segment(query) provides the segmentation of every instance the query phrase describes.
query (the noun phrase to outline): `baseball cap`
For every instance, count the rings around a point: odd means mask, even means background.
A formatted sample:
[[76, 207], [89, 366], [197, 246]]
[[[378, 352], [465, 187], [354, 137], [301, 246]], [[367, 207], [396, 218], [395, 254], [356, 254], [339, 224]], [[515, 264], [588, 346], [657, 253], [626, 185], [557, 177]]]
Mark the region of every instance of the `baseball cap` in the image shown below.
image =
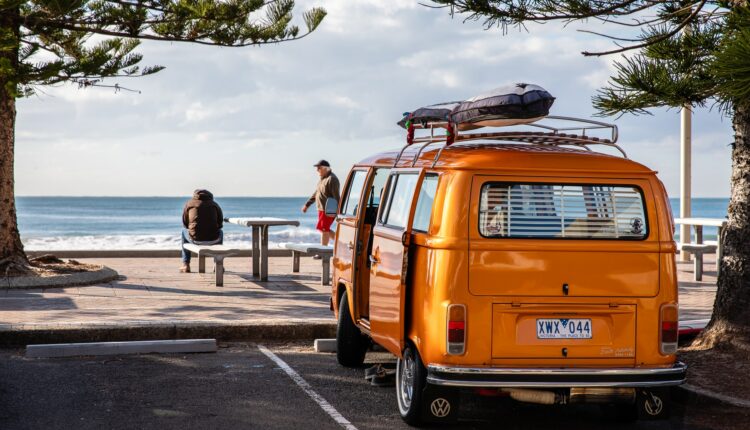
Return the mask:
[[314, 163], [314, 167], [319, 167], [323, 166], [326, 167], [330, 167], [330, 166], [329, 162], [323, 159], [320, 160], [320, 161], [315, 164]]

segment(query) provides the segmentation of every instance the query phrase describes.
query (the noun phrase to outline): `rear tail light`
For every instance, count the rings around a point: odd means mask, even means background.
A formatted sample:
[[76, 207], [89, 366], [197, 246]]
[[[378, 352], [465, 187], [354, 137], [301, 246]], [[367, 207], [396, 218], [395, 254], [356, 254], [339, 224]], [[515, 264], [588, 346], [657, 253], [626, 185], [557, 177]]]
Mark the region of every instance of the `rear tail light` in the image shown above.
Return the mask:
[[466, 327], [466, 311], [464, 305], [456, 304], [452, 304], [448, 306], [447, 331], [447, 352], [451, 355], [462, 355], [465, 351]]
[[678, 306], [675, 304], [665, 304], [661, 306], [660, 315], [660, 350], [661, 354], [666, 355], [674, 354], [677, 352], [678, 344]]

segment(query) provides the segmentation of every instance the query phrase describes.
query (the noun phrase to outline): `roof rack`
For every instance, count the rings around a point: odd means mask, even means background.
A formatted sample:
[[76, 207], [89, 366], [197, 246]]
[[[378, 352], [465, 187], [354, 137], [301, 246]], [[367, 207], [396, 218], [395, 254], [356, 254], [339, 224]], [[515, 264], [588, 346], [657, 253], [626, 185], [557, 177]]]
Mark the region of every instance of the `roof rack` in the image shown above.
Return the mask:
[[[456, 135], [453, 143], [482, 140], [514, 142], [544, 145], [559, 146], [567, 145], [581, 148], [591, 151], [590, 145], [600, 145], [615, 148], [622, 154], [624, 158], [628, 158], [626, 152], [616, 143], [618, 138], [618, 129], [616, 125], [587, 119], [557, 116], [546, 116], [545, 120], [565, 121], [569, 123], [564, 126], [559, 127], [544, 123], [532, 123], [515, 125], [543, 129], [548, 131], [534, 131], [524, 130], [493, 132], [475, 132], [454, 130]], [[406, 149], [414, 144], [422, 143], [414, 156], [411, 165], [413, 167], [421, 154], [426, 147], [434, 143], [444, 143], [437, 153], [431, 167], [436, 165], [444, 149], [449, 146], [445, 136], [435, 136], [435, 130], [440, 128], [446, 129], [450, 126], [447, 122], [416, 123], [414, 128], [430, 130], [430, 136], [414, 138], [412, 143], [405, 146], [401, 149], [394, 163], [393, 167], [397, 166]], [[609, 138], [592, 137], [586, 134], [593, 130], [609, 130]], [[565, 133], [573, 131], [579, 132], [575, 134]], [[499, 143], [493, 142], [488, 144]]]

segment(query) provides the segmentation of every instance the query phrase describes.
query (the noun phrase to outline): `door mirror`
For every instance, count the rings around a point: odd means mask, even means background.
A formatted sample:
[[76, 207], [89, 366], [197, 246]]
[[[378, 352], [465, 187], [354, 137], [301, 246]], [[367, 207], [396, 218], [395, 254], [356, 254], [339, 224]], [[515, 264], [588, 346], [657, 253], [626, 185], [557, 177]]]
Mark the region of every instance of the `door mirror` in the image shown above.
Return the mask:
[[325, 215], [329, 217], [336, 217], [338, 214], [338, 200], [333, 198], [329, 198], [326, 200], [325, 209]]

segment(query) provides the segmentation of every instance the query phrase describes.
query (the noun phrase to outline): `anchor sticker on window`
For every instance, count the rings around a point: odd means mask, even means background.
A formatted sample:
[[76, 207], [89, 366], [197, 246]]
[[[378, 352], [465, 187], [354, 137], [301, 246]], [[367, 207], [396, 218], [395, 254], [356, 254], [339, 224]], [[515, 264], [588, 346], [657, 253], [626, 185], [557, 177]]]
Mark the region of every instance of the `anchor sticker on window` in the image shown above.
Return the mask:
[[631, 219], [630, 224], [631, 229], [631, 233], [636, 234], [642, 234], [643, 232], [643, 222], [641, 218], [640, 217], [636, 217]]

